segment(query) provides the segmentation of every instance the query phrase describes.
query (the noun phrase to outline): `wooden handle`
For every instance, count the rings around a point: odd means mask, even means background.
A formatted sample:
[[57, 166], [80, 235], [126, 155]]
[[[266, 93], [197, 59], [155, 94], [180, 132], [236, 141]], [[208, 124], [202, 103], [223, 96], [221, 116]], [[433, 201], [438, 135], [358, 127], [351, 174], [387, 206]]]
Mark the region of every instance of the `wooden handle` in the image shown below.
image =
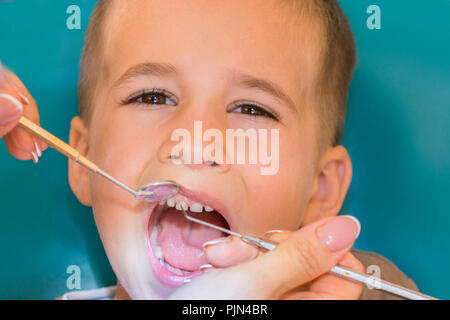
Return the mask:
[[30, 120], [23, 116], [22, 115], [18, 122], [18, 126], [22, 128], [31, 134], [37, 137], [43, 141], [51, 147], [55, 149], [69, 158], [77, 162], [91, 170], [95, 172], [98, 170], [98, 166], [86, 158], [81, 155], [80, 152], [61, 140]]

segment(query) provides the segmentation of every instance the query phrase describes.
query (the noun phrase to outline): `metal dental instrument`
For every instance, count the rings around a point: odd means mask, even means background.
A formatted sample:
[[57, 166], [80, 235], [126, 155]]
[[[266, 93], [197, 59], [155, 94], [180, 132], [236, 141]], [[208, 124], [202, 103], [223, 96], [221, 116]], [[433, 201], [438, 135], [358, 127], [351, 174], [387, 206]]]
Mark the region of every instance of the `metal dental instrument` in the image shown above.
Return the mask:
[[38, 137], [48, 145], [71, 159], [95, 173], [99, 174], [116, 185], [132, 194], [138, 199], [147, 202], [158, 202], [167, 199], [179, 192], [179, 186], [176, 182], [170, 181], [160, 181], [148, 184], [136, 190], [128, 186], [105, 172], [94, 163], [81, 155], [80, 152], [64, 142], [25, 117], [23, 115], [18, 122], [18, 126], [22, 128], [34, 136]]
[[[338, 276], [362, 283], [372, 287], [375, 289], [385, 291], [404, 298], [412, 300], [439, 300], [435, 298], [403, 287], [384, 280], [378, 279], [356, 271], [337, 265], [332, 268], [329, 272]], [[240, 238], [244, 241], [250, 244], [267, 251], [275, 249], [278, 243], [270, 240], [249, 235], [241, 234], [232, 231], [215, 225], [190, 216], [183, 209], [183, 214], [185, 218], [193, 222], [198, 223], [223, 232]]]

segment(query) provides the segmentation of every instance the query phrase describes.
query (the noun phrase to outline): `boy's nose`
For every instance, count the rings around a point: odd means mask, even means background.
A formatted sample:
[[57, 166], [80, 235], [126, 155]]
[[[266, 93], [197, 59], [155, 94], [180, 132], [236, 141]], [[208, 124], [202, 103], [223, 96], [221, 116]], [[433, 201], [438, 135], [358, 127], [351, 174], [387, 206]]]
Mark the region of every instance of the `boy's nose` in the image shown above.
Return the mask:
[[230, 168], [230, 164], [227, 163], [226, 158], [226, 151], [224, 148], [224, 143], [220, 139], [204, 140], [203, 133], [182, 129], [181, 134], [176, 136], [172, 135], [164, 142], [159, 151], [159, 158], [161, 162], [187, 167], [193, 170], [199, 170], [209, 168], [221, 172], [227, 172]]
[[178, 148], [168, 148], [168, 152], [166, 152], [164, 157], [166, 162], [170, 162], [175, 165], [179, 165], [188, 167], [194, 170], [199, 170], [207, 168], [213, 168], [218, 171], [225, 172], [229, 170], [231, 164], [228, 164], [224, 161], [220, 160], [213, 156], [207, 156], [203, 151], [206, 149], [199, 146], [192, 146], [192, 150], [178, 150]]

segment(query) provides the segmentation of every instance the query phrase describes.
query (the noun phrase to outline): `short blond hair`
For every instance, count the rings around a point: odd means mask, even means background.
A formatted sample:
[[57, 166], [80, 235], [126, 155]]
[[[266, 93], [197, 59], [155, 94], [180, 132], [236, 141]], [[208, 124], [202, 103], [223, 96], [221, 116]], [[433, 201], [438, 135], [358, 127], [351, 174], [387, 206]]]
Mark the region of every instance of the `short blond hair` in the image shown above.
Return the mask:
[[[349, 87], [356, 62], [356, 52], [354, 40], [348, 20], [336, 0], [286, 0], [303, 13], [308, 14], [317, 18], [322, 22], [321, 35], [323, 45], [318, 76], [314, 84], [314, 95], [319, 115], [321, 132], [324, 132], [322, 139], [326, 145], [336, 145], [342, 137], [344, 127]], [[104, 23], [107, 12], [114, 0], [98, 0], [90, 19], [82, 54], [78, 87], [79, 113], [85, 124], [89, 126], [93, 107], [93, 103], [99, 78], [106, 67], [102, 54], [104, 42]]]
[[85, 43], [83, 48], [80, 66], [80, 72], [78, 82], [78, 102], [79, 114], [86, 126], [89, 125], [93, 108], [93, 105], [96, 91], [99, 81], [98, 81], [104, 69], [105, 65], [103, 54], [104, 41], [104, 23], [108, 9], [113, 0], [99, 0], [96, 5], [91, 16], [85, 39]]

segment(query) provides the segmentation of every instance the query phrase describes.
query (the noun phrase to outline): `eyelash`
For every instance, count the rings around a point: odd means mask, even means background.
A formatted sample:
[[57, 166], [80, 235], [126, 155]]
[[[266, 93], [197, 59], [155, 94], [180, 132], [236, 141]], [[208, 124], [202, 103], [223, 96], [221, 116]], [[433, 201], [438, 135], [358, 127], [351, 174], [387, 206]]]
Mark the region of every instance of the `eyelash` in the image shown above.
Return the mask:
[[[148, 105], [157, 105], [162, 103], [147, 103], [139, 100], [147, 96], [156, 95], [162, 96], [166, 99], [170, 99], [176, 102], [168, 105], [177, 106], [178, 102], [174, 95], [170, 93], [163, 89], [159, 89], [155, 88], [150, 90], [144, 90], [132, 95], [132, 96], [125, 99], [121, 102], [122, 105], [126, 105], [134, 103]], [[239, 103], [234, 103], [234, 108], [227, 111], [230, 113], [235, 113], [232, 111], [240, 108], [241, 112], [243, 107], [249, 107], [253, 110], [249, 113], [241, 113], [256, 117], [264, 117], [279, 121], [278, 116], [273, 113], [269, 111], [264, 107], [258, 104], [249, 102]]]
[[144, 90], [132, 95], [132, 96], [125, 99], [120, 103], [123, 105], [134, 103], [147, 105], [151, 105], [151, 104], [155, 105], [162, 104], [162, 103], [149, 103], [138, 100], [142, 99], [147, 96], [155, 96], [157, 95], [162, 96], [166, 99], [170, 99], [174, 102], [168, 105], [177, 106], [178, 102], [174, 95], [170, 93], [163, 89], [159, 89], [155, 88], [155, 89], [148, 90]]
[[272, 119], [276, 121], [280, 121], [279, 120], [278, 116], [273, 113], [269, 111], [264, 107], [258, 104], [249, 102], [245, 102], [241, 103], [236, 103], [234, 109], [227, 111], [231, 113], [233, 110], [240, 109], [242, 110], [243, 107], [249, 107], [253, 109], [254, 110], [250, 112], [255, 112], [255, 110], [255, 109], [261, 114], [253, 114], [243, 113], [251, 116], [258, 117], [264, 117]]

